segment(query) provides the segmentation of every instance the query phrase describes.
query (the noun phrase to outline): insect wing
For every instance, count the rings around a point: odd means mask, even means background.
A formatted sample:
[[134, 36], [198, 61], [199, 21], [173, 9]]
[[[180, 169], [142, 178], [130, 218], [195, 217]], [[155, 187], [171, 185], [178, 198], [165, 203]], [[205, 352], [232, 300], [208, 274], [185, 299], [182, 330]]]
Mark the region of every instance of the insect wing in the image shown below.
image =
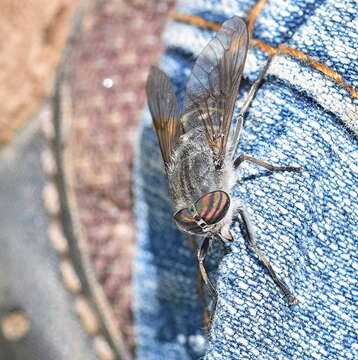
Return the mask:
[[158, 138], [163, 159], [166, 167], [169, 165], [172, 151], [181, 133], [181, 128], [179, 110], [175, 94], [173, 90], [169, 79], [166, 74], [156, 67], [152, 67], [146, 85], [146, 90], [149, 108], [151, 113], [155, 130]]
[[222, 191], [215, 191], [208, 193], [203, 196], [195, 202], [195, 207], [198, 213], [203, 220], [209, 225], [211, 225], [216, 223], [223, 219], [227, 212], [230, 206], [230, 197], [226, 192]]
[[209, 145], [215, 154], [223, 156], [225, 153], [233, 112], [242, 75], [247, 53], [248, 43], [248, 34], [246, 24], [240, 17], [235, 16], [224, 22], [219, 32], [216, 35], [203, 50], [196, 61], [189, 78], [184, 99], [184, 113], [181, 120], [185, 133], [193, 128], [204, 126], [207, 140]]

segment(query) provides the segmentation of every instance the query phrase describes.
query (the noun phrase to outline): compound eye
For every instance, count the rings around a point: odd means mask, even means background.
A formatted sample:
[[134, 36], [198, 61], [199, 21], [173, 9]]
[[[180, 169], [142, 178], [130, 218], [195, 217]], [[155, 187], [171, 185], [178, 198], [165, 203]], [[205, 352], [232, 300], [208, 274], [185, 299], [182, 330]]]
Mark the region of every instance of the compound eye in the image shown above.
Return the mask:
[[219, 191], [214, 191], [203, 195], [200, 199], [195, 202], [195, 207], [197, 212], [207, 225], [212, 225], [218, 222], [223, 219], [227, 212], [230, 206], [230, 197], [226, 192], [218, 190]]
[[[195, 219], [193, 215], [194, 215], [195, 211], [191, 211], [193, 210], [189, 208], [184, 208], [176, 213], [173, 217], [176, 222], [180, 228], [181, 228], [185, 231], [193, 233], [202, 233], [201, 227], [198, 224], [196, 218]], [[200, 221], [200, 216], [199, 219]]]

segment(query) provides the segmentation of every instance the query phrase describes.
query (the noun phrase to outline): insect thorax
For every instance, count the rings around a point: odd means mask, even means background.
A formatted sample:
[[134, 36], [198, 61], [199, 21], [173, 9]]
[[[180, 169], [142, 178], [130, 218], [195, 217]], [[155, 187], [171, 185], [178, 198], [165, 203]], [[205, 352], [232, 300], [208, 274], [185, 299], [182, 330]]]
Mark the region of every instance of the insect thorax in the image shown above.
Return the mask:
[[225, 185], [224, 177], [225, 169], [217, 169], [215, 166], [213, 153], [207, 143], [204, 131], [200, 128], [196, 128], [181, 136], [179, 143], [173, 154], [171, 165], [169, 169], [168, 174], [172, 196], [174, 201], [176, 210], [190, 206], [201, 196], [212, 191], [218, 190], [231, 191]]

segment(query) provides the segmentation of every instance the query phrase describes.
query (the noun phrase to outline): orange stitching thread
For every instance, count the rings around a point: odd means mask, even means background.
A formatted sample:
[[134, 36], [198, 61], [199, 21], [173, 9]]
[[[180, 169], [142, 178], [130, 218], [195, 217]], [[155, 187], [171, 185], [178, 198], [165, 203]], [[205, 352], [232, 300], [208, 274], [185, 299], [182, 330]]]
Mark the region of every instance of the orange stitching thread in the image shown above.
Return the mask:
[[[289, 55], [304, 62], [333, 80], [346, 90], [354, 97], [358, 99], [358, 91], [346, 83], [342, 75], [341, 75], [320, 62], [312, 58], [300, 51], [283, 44], [282, 44], [277, 48], [271, 46], [258, 39], [253, 39], [249, 42], [251, 46], [256, 47], [269, 54], [277, 54], [277, 53]], [[220, 24], [209, 22], [198, 16], [176, 13], [174, 13], [170, 16], [175, 20], [184, 22], [206, 29], [216, 31], [220, 28]], [[259, 14], [257, 10], [259, 3], [263, 3], [260, 9], [261, 9], [265, 1], [260, 1], [251, 11], [250, 17], [252, 15], [254, 20], [250, 20], [252, 25], [256, 19], [253, 14]]]
[[198, 16], [179, 13], [172, 13], [171, 16], [173, 19], [195, 25], [204, 29], [213, 30], [213, 31], [217, 31], [220, 29], [221, 25], [217, 23], [209, 22]]
[[277, 54], [278, 53], [278, 49], [267, 44], [260, 40], [256, 39], [251, 39], [250, 42], [250, 46], [259, 48], [261, 50], [271, 55]]
[[331, 69], [327, 66], [296, 49], [291, 48], [285, 44], [281, 44], [278, 49], [278, 53], [287, 54], [300, 60], [306, 63], [315, 69], [326, 75], [328, 77], [334, 80], [345, 89], [352, 95], [358, 99], [358, 91], [348, 85], [345, 81], [342, 75], [335, 71]]
[[255, 24], [257, 17], [265, 4], [268, 1], [266, 0], [259, 0], [251, 9], [248, 16], [246, 21], [248, 30], [249, 33], [251, 34]]

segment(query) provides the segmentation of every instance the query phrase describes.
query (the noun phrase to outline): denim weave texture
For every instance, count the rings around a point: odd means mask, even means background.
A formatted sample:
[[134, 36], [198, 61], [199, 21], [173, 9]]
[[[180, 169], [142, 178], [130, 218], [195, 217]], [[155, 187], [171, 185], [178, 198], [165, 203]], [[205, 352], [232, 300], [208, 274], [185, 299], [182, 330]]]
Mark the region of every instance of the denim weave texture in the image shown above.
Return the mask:
[[[232, 223], [233, 242], [228, 245], [215, 243], [207, 258], [207, 266], [219, 292], [219, 301], [209, 337], [205, 336], [202, 316], [203, 304], [197, 293], [197, 263], [195, 255], [185, 235], [178, 231], [172, 221], [172, 207], [158, 143], [152, 127], [149, 111], [145, 110], [137, 151], [134, 180], [135, 208], [137, 223], [137, 248], [134, 279], [135, 289], [134, 309], [137, 341], [137, 358], [141, 360], [238, 359], [358, 359], [357, 308], [357, 253], [356, 249], [358, 204], [357, 192], [358, 154], [357, 142], [358, 122], [358, 100], [334, 80], [296, 58], [286, 55], [276, 55], [247, 115], [237, 155], [245, 154], [278, 166], [301, 165], [303, 173], [272, 173], [245, 161], [239, 171], [239, 182], [231, 195], [246, 208], [255, 227], [258, 246], [269, 259], [280, 278], [284, 280], [299, 301], [291, 307], [246, 243], [239, 222]], [[252, 36], [276, 47], [283, 43], [316, 59], [341, 75], [350, 87], [358, 89], [358, 6], [356, 1], [269, 0], [259, 13]], [[165, 31], [164, 39], [167, 49], [160, 66], [172, 80], [177, 96], [181, 99], [192, 66], [198, 54], [213, 36], [214, 32], [182, 22], [170, 21]], [[181, 0], [176, 12], [200, 16], [206, 20], [220, 23], [236, 14], [245, 19], [255, 0], [197, 1]], [[266, 62], [267, 53], [250, 48], [234, 119], [250, 87]]]

